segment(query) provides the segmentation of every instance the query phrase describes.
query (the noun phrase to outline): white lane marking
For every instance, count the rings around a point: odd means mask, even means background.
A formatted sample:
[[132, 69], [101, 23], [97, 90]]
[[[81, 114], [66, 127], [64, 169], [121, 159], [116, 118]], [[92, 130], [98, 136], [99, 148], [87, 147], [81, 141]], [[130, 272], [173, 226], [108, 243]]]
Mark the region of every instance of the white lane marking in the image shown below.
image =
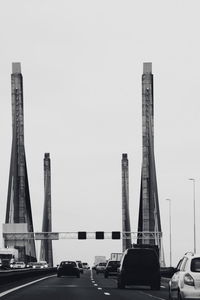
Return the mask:
[[152, 298], [154, 298], [160, 300], [166, 300], [166, 299], [159, 297], [157, 297], [153, 295], [143, 292], [140, 292], [138, 293], [146, 295]]
[[[94, 279], [93, 278], [93, 272], [91, 269], [91, 282], [92, 282], [94, 286], [98, 286], [98, 284], [96, 284]], [[104, 295], [109, 296], [110, 296], [110, 293], [106, 292], [104, 292]], [[100, 287], [98, 287], [98, 290], [102, 290], [102, 288]]]
[[93, 280], [93, 273], [91, 269], [90, 271], [91, 275], [90, 273], [91, 280]]
[[45, 286], [41, 286], [40, 289], [42, 288], [46, 288], [44, 289], [49, 288], [62, 288], [71, 287], [69, 288], [73, 287], [71, 288], [76, 287], [78, 287], [78, 285], [61, 285], [63, 286], [59, 285], [49, 285]]
[[52, 275], [50, 276], [44, 277], [31, 282], [25, 284], [11, 289], [3, 292], [1, 294], [0, 292], [0, 297], [2, 297], [12, 292], [25, 287], [33, 284], [40, 281], [47, 279], [48, 278], [53, 277], [56, 275]]

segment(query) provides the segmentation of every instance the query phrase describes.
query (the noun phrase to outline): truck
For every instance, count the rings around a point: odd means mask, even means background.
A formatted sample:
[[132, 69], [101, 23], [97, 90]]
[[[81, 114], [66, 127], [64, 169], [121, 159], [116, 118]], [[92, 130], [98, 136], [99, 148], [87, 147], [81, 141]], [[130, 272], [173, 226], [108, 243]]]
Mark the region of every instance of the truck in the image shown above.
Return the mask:
[[122, 256], [122, 253], [111, 253], [110, 260], [115, 261], [120, 261]]
[[18, 260], [18, 250], [14, 248], [0, 248], [0, 268], [3, 269], [7, 269], [12, 268], [13, 264]]
[[97, 265], [98, 264], [102, 262], [106, 262], [107, 260], [106, 261], [106, 256], [95, 256], [94, 263], [94, 267], [93, 268], [95, 269]]

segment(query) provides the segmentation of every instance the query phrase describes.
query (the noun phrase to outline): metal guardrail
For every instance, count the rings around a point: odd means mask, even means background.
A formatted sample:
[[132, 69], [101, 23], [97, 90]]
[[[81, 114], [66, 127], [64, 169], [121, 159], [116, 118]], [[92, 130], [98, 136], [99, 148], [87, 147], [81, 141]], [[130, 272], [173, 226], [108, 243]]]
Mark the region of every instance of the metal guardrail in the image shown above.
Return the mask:
[[57, 270], [57, 268], [36, 269], [31, 269], [33, 268], [29, 269], [11, 270], [0, 270], [0, 285], [1, 285], [15, 281], [19, 281], [26, 278], [32, 278], [50, 274], [55, 274]]

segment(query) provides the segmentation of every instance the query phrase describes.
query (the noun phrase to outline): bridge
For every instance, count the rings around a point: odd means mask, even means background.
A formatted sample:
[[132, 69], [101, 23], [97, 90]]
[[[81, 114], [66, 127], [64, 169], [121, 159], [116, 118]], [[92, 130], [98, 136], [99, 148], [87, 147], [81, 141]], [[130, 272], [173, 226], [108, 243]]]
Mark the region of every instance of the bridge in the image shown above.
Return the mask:
[[156, 170], [154, 152], [154, 105], [153, 84], [152, 63], [143, 63], [142, 86], [142, 158], [140, 200], [139, 212], [134, 214], [136, 218], [138, 215], [138, 232], [131, 232], [129, 205], [129, 162], [127, 153], [122, 153], [121, 165], [122, 187], [122, 226], [118, 231], [108, 232], [98, 231], [92, 232], [81, 231], [73, 232], [52, 232], [51, 189], [51, 168], [50, 153], [45, 153], [43, 165], [44, 171], [44, 198], [43, 219], [41, 232], [34, 232], [29, 187], [28, 174], [24, 141], [24, 112], [23, 79], [20, 63], [12, 63], [11, 83], [12, 105], [12, 141], [8, 190], [5, 224], [3, 224], [3, 238], [5, 247], [14, 248], [18, 249], [19, 253], [19, 259], [26, 262], [37, 260], [35, 242], [37, 240], [41, 240], [40, 260], [46, 260], [51, 267], [53, 267], [53, 253], [52, 240], [57, 240], [65, 238], [72, 239], [122, 239], [122, 252], [136, 243], [139, 244], [154, 245], [158, 246], [160, 255], [160, 262], [163, 267], [165, 265], [162, 241], [162, 233], [157, 185]]

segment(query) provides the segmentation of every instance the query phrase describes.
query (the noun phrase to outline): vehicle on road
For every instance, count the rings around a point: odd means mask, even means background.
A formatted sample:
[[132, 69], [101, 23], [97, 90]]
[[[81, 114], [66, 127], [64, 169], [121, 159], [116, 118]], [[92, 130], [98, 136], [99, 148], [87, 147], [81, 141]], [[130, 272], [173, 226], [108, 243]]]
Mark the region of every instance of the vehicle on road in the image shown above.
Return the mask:
[[99, 263], [104, 262], [106, 262], [106, 256], [95, 256], [94, 261], [94, 267], [96, 267]]
[[120, 261], [113, 260], [109, 260], [106, 265], [106, 267], [104, 273], [104, 277], [107, 278], [110, 276], [117, 275], [117, 271], [120, 265]]
[[122, 253], [117, 253], [119, 252], [115, 253], [111, 253], [110, 258], [110, 260], [120, 261], [122, 257]]
[[83, 269], [87, 270], [90, 269], [90, 268], [87, 262], [84, 262], [82, 263]]
[[186, 299], [200, 299], [200, 254], [194, 254], [190, 252], [191, 253], [187, 252], [179, 262], [176, 268], [175, 267], [175, 272], [170, 281], [169, 282], [169, 299], [175, 299], [179, 300]]
[[28, 268], [32, 268], [33, 266], [36, 262], [28, 262], [26, 266]]
[[148, 248], [147, 244], [147, 248], [141, 247], [143, 248], [130, 248], [126, 250], [123, 254], [118, 271], [117, 278], [117, 287], [123, 289], [124, 289], [126, 285], [150, 285], [151, 289], [156, 290], [160, 290], [160, 280], [161, 282], [160, 269], [159, 258], [156, 252], [153, 248]]
[[78, 264], [78, 268], [79, 268], [81, 274], [83, 274], [83, 266], [81, 261], [79, 260], [75, 262]]
[[96, 274], [103, 273], [104, 273], [104, 272], [106, 268], [106, 264], [108, 263], [104, 262], [100, 262], [96, 267]]
[[80, 278], [80, 270], [77, 263], [74, 261], [62, 261], [59, 266], [57, 270], [57, 277], [66, 276], [77, 276], [75, 277]]
[[27, 264], [28, 269], [29, 268], [38, 269], [43, 269], [48, 268], [48, 265], [46, 261], [41, 261], [37, 262], [31, 262]]
[[6, 269], [12, 268], [13, 263], [15, 263], [18, 259], [18, 250], [14, 248], [0, 248], [0, 268], [5, 269]]
[[12, 269], [21, 269], [26, 268], [26, 266], [25, 262], [21, 261], [17, 262], [14, 262], [11, 266]]

